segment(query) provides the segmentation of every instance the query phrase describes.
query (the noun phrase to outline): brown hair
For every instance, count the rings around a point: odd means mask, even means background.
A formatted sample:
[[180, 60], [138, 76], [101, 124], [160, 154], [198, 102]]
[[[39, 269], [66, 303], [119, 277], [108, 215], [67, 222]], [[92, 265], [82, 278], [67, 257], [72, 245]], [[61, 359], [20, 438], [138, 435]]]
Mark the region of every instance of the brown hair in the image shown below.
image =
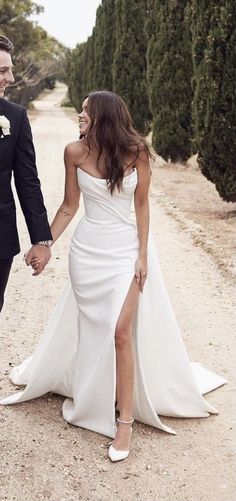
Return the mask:
[[14, 49], [13, 43], [6, 37], [4, 36], [0, 36], [0, 50], [3, 50], [9, 53]]
[[126, 105], [120, 96], [110, 91], [103, 90], [89, 93], [88, 98], [87, 112], [91, 120], [91, 126], [87, 138], [88, 144], [90, 149], [90, 140], [92, 140], [98, 150], [98, 157], [97, 164], [103, 153], [104, 157], [105, 176], [110, 191], [112, 194], [116, 186], [119, 192], [122, 188], [125, 162], [130, 155], [134, 153], [134, 159], [127, 167], [134, 165], [141, 151], [145, 150], [150, 157], [151, 155], [149, 148], [144, 138], [133, 128], [131, 116]]

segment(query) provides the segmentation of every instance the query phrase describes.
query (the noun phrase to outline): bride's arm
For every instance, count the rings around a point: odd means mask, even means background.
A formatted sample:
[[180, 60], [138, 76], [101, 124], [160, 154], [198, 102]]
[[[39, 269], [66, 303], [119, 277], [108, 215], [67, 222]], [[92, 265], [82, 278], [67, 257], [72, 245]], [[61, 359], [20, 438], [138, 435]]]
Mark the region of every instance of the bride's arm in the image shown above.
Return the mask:
[[65, 185], [64, 198], [63, 202], [58, 209], [54, 218], [51, 224], [51, 231], [53, 238], [53, 245], [55, 242], [64, 231], [78, 210], [80, 197], [80, 189], [78, 184], [76, 166], [76, 162], [78, 162], [78, 142], [76, 143], [72, 143], [66, 146], [64, 154], [65, 172]]
[[138, 234], [139, 244], [139, 253], [135, 269], [135, 273], [138, 284], [142, 293], [147, 274], [147, 250], [149, 226], [149, 206], [148, 195], [150, 183], [150, 167], [148, 154], [143, 149], [140, 153], [138, 158], [135, 163], [138, 177], [138, 183], [135, 191], [134, 200]]

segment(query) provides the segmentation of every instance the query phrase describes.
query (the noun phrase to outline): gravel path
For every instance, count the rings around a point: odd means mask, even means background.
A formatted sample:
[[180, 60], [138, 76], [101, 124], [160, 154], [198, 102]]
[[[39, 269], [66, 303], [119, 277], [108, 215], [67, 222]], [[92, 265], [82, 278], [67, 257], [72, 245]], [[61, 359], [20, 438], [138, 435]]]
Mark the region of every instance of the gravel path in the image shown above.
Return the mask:
[[[235, 318], [233, 306], [233, 285], [220, 271], [213, 259], [201, 247], [194, 244], [191, 234], [169, 215], [164, 204], [159, 204], [158, 171], [154, 169], [153, 176], [154, 180], [151, 197], [152, 225], [165, 279], [191, 359], [197, 361], [227, 378], [230, 383], [208, 395], [206, 399], [219, 409], [219, 415], [203, 419], [163, 419], [177, 431], [177, 436], [172, 436], [138, 423], [134, 425], [132, 452], [128, 460], [116, 465], [110, 463], [107, 457], [108, 438], [67, 424], [61, 417], [62, 398], [51, 394], [31, 402], [0, 408], [0, 501], [37, 501], [41, 500], [70, 501], [235, 501], [236, 495], [232, 444], [233, 440], [233, 393], [235, 386], [233, 375], [233, 353], [235, 345]], [[6, 302], [1, 318], [0, 332], [1, 352], [0, 396], [10, 394], [14, 390], [8, 378], [9, 369], [32, 353], [67, 277], [67, 256], [69, 241], [76, 220], [63, 235], [53, 250], [53, 257], [43, 275], [37, 278], [31, 276], [31, 271], [25, 267], [22, 261], [22, 254], [16, 257], [8, 288]], [[51, 93], [46, 93], [35, 103], [39, 113], [32, 123], [38, 162], [38, 168], [50, 221], [62, 199], [64, 179], [63, 152], [65, 144], [76, 139], [78, 131], [75, 121], [58, 106], [65, 93], [65, 88], [61, 85]], [[20, 210], [18, 220], [21, 236], [22, 250], [29, 248], [28, 236]]]

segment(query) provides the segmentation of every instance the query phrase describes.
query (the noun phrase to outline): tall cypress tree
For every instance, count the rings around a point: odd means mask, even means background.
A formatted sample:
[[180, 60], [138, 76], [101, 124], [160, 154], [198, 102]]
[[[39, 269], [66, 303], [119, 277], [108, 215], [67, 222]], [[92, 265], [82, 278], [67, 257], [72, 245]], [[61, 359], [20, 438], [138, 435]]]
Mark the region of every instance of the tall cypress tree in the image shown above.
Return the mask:
[[68, 76], [67, 80], [69, 95], [71, 102], [76, 109], [79, 110], [81, 109], [81, 105], [84, 99], [88, 94], [88, 93], [94, 89], [94, 37], [90, 36], [86, 42], [78, 45], [70, 54], [68, 64]]
[[203, 174], [215, 184], [217, 190], [222, 198], [227, 201], [236, 201], [236, 73], [236, 5], [235, 0], [192, 0], [192, 27], [194, 71], [194, 84], [195, 90], [193, 106], [193, 113], [195, 129], [195, 139], [198, 152], [199, 165]]
[[84, 62], [83, 83], [83, 87], [84, 95], [86, 95], [96, 87], [95, 64], [95, 40], [94, 31], [93, 29], [93, 33], [88, 39], [85, 46], [84, 57]]
[[101, 4], [97, 9], [96, 16], [96, 21], [93, 33], [95, 43], [94, 44], [94, 78], [95, 88], [98, 89], [100, 88], [100, 84], [102, 79], [102, 71], [100, 63], [100, 56], [102, 48], [104, 33], [104, 10]]
[[115, 47], [115, 29], [114, 31], [115, 17], [114, 0], [103, 0], [101, 5], [97, 8], [96, 25], [94, 31], [94, 84], [96, 89], [101, 89], [112, 90], [113, 85], [112, 76], [112, 69]]
[[147, 15], [147, 0], [116, 0], [116, 7], [115, 11], [116, 21], [116, 47], [113, 64], [113, 90], [121, 96], [127, 104], [133, 118], [134, 125], [141, 133], [147, 133], [149, 129], [150, 113], [147, 91], [146, 70], [146, 59], [147, 41], [144, 27]]
[[191, 119], [192, 86], [191, 88], [192, 68], [189, 5], [189, 0], [148, 0], [148, 20], [146, 26], [146, 31], [149, 36], [149, 40], [147, 56], [148, 65], [147, 76], [151, 109], [153, 116], [153, 145], [156, 151], [165, 158], [169, 158], [174, 161], [187, 159], [191, 153], [191, 138], [192, 134]]
[[83, 101], [85, 93], [85, 88], [84, 84], [86, 68], [86, 43], [78, 45], [71, 53], [68, 65], [68, 81], [67, 81], [70, 100], [73, 105], [77, 110], [80, 109], [82, 101]]

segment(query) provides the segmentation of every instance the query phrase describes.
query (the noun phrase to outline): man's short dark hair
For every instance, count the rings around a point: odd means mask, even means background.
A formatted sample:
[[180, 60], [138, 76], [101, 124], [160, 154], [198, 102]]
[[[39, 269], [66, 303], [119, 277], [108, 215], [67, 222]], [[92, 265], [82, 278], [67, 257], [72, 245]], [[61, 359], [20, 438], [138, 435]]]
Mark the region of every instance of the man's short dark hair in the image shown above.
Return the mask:
[[14, 49], [13, 42], [12, 44], [11, 40], [4, 36], [0, 36], [0, 50], [3, 50], [9, 53]]

